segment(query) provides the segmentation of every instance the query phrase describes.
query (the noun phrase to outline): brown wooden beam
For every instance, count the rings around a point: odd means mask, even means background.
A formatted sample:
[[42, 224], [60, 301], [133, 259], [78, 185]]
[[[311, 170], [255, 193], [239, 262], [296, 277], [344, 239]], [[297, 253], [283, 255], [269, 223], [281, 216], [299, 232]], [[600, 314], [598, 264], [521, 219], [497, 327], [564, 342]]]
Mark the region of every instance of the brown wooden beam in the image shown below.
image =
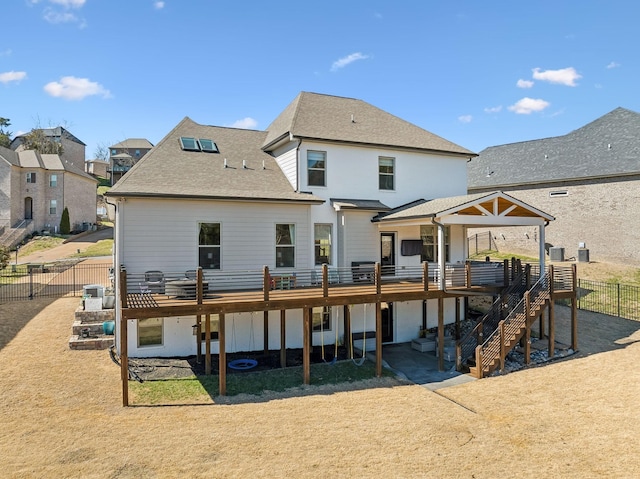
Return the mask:
[[127, 330], [128, 320], [121, 316], [120, 323], [120, 357], [121, 369], [122, 391], [123, 406], [125, 407], [129, 406], [128, 383], [129, 378], [128, 363], [128, 332]]
[[428, 266], [428, 262], [424, 261], [423, 263], [422, 261], [422, 278], [424, 292], [429, 290], [429, 285]]
[[548, 316], [549, 324], [548, 347], [548, 357], [553, 359], [555, 352], [555, 320], [554, 301], [551, 299], [548, 304]]
[[351, 339], [351, 317], [350, 313], [351, 311], [349, 305], [343, 305], [344, 319], [344, 340], [347, 347], [347, 353], [349, 358], [353, 359], [353, 345]]
[[286, 310], [281, 310], [280, 313], [280, 364], [282, 368], [286, 368]]
[[226, 372], [227, 368], [226, 353], [226, 332], [225, 315], [220, 313], [219, 318], [219, 387], [219, 394], [223, 396], [227, 394], [227, 389]]
[[196, 319], [196, 339], [196, 360], [197, 364], [200, 364], [202, 360], [202, 342], [201, 338], [202, 330], [202, 316], [197, 314]]
[[329, 292], [328, 285], [329, 284], [328, 277], [328, 266], [326, 263], [322, 265], [322, 296], [326, 298], [327, 297], [329, 296]]
[[266, 357], [269, 353], [269, 312], [264, 310], [263, 315], [263, 339], [264, 341], [263, 346], [264, 354]]
[[211, 337], [210, 316], [208, 313], [205, 317], [205, 374], [210, 375], [212, 370], [211, 349]]
[[438, 365], [439, 371], [444, 371], [444, 300], [441, 296], [438, 299]]
[[460, 336], [460, 323], [461, 319], [460, 310], [460, 298], [456, 296], [455, 301], [455, 340], [457, 341], [461, 339]]
[[303, 313], [303, 383], [308, 385], [310, 382], [310, 348], [311, 340], [310, 336], [311, 316], [312, 310], [309, 308], [304, 308]]
[[[381, 378], [382, 374], [382, 320], [381, 303], [377, 301], [376, 306], [376, 322], [375, 326], [376, 342], [376, 376]], [[364, 331], [365, 336], [367, 331]], [[363, 353], [366, 354], [366, 351]]]
[[263, 295], [264, 301], [268, 301], [269, 299], [269, 294], [271, 287], [271, 280], [268, 266], [265, 265], [263, 268]]

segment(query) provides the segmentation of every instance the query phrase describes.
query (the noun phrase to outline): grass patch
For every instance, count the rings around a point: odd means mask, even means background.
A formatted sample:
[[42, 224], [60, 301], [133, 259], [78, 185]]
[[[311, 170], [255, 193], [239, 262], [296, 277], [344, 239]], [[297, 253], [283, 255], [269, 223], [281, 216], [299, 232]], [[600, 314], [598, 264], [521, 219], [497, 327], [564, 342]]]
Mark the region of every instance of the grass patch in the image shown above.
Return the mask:
[[92, 257], [108, 256], [112, 255], [113, 239], [105, 239], [99, 241], [93, 245], [89, 246], [85, 251], [71, 255], [71, 257], [77, 258]]
[[65, 238], [56, 236], [44, 236], [40, 237], [37, 237], [33, 239], [19, 249], [19, 256], [26, 256], [40, 251], [47, 250], [60, 245], [64, 242]]
[[[177, 379], [155, 380], [142, 383], [130, 382], [130, 390], [137, 404], [201, 403], [219, 395], [219, 375], [211, 375]], [[236, 373], [227, 375], [227, 395], [232, 396], [242, 393], [259, 396], [266, 392], [283, 392], [289, 389], [302, 386], [302, 366], [264, 371]], [[315, 386], [333, 384], [348, 383], [375, 378], [375, 364], [368, 360], [359, 368], [351, 360], [339, 362], [333, 365], [325, 364], [311, 364], [311, 385]], [[383, 369], [383, 376], [394, 376], [390, 371]]]
[[98, 186], [97, 190], [97, 194], [99, 195], [103, 195], [112, 188], [110, 187], [112, 186]]
[[539, 258], [527, 256], [525, 255], [505, 252], [493, 251], [485, 251], [469, 256], [469, 259], [474, 260], [485, 260], [486, 257], [489, 256], [491, 261], [496, 261], [511, 260], [511, 258], [519, 259], [523, 262], [531, 263], [535, 263], [539, 262]]

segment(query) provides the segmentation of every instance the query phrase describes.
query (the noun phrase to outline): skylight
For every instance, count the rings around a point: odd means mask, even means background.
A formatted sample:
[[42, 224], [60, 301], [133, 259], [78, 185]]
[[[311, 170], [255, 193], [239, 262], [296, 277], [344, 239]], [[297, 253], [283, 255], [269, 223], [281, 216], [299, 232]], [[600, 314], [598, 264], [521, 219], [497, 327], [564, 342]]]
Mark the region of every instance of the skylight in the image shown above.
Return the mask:
[[217, 147], [216, 143], [209, 139], [204, 139], [200, 138], [198, 142], [202, 151], [207, 152], [213, 152], [218, 153], [219, 151]]
[[215, 142], [210, 139], [204, 139], [202, 138], [198, 139], [190, 137], [180, 137], [180, 143], [183, 150], [190, 151], [198, 151], [214, 153], [219, 153], [218, 147]]
[[180, 141], [182, 149], [185, 150], [194, 151], [198, 151], [201, 149], [200, 148], [196, 139], [195, 138], [185, 137], [180, 137]]

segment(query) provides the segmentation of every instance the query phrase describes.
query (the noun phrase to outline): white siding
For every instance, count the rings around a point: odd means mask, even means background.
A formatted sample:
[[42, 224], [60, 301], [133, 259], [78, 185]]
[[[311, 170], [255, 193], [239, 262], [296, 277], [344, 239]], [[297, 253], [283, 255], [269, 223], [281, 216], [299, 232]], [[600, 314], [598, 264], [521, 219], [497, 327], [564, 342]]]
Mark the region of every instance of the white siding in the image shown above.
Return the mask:
[[352, 261], [380, 261], [380, 242], [378, 228], [371, 220], [373, 214], [369, 211], [364, 212], [360, 211], [346, 211], [344, 217], [345, 264], [341, 266], [350, 267]]
[[275, 223], [292, 223], [296, 225], [296, 268], [309, 268], [314, 260], [310, 257], [312, 236], [310, 232], [308, 206], [254, 203], [177, 200], [128, 199], [119, 209], [123, 229], [127, 232], [123, 239], [121, 260], [129, 272], [143, 272], [150, 269], [175, 272], [196, 268], [198, 264], [198, 226], [200, 222], [221, 223], [221, 267], [223, 271], [244, 270], [259, 270], [265, 265], [275, 270]]
[[283, 147], [276, 149], [273, 153], [277, 163], [294, 189], [294, 190], [298, 190], [297, 179], [297, 143], [291, 142]]

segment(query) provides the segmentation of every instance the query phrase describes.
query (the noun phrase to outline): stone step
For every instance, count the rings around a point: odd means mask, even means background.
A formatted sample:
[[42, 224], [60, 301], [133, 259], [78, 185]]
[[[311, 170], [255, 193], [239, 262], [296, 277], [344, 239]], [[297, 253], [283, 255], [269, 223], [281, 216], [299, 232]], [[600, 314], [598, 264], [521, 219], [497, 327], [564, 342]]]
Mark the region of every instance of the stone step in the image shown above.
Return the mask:
[[115, 309], [108, 309], [97, 311], [84, 311], [81, 305], [75, 312], [74, 319], [83, 323], [98, 323], [102, 324], [102, 322], [107, 321], [111, 321], [115, 320]]
[[88, 338], [83, 338], [76, 335], [71, 336], [69, 340], [69, 348], [73, 350], [103, 350], [107, 349], [114, 344], [114, 336], [112, 335], [106, 336], [101, 334], [99, 335], [95, 335]]
[[78, 321], [74, 321], [72, 327], [72, 335], [82, 336], [82, 329], [88, 329], [90, 335], [104, 335], [103, 322], [90, 322], [86, 323]]

